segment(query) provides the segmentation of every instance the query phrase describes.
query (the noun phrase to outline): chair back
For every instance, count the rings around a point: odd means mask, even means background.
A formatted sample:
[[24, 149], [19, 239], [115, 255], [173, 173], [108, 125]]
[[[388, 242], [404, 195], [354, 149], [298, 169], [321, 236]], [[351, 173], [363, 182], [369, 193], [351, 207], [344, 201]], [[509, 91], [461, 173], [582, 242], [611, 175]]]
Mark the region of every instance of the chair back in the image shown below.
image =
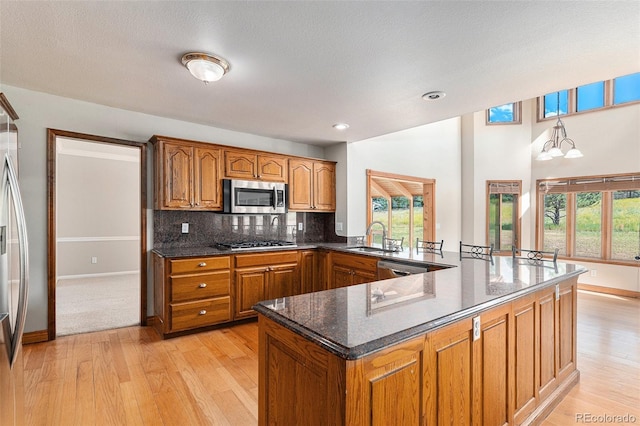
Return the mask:
[[424, 252], [441, 252], [443, 247], [443, 239], [439, 242], [420, 240], [418, 237], [416, 240], [416, 249], [417, 253]]
[[541, 262], [545, 261], [556, 262], [557, 260], [559, 249], [557, 248], [552, 251], [548, 251], [536, 250], [517, 248], [512, 246], [512, 258], [525, 259], [531, 262]]
[[493, 261], [493, 243], [488, 246], [472, 244], [467, 244], [460, 241], [460, 259], [467, 258], [473, 258]]
[[383, 247], [389, 250], [397, 252], [403, 251], [403, 245], [404, 237], [400, 238], [401, 239], [387, 238], [385, 237], [383, 240]]

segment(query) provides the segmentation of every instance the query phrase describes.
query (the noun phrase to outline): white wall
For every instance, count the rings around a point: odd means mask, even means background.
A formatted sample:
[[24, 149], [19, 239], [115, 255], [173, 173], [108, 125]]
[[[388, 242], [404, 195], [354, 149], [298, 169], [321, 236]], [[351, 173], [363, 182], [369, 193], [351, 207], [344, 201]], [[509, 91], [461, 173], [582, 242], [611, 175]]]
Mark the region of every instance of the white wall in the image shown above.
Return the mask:
[[338, 181], [338, 188], [342, 185], [347, 186], [346, 217], [349, 236], [363, 235], [366, 230], [366, 211], [367, 207], [366, 192], [366, 169], [418, 177], [436, 179], [436, 239], [445, 239], [445, 249], [452, 250], [459, 240], [461, 233], [461, 198], [460, 194], [461, 182], [461, 131], [460, 118], [454, 118], [358, 142], [347, 144], [347, 166], [346, 182]]
[[[57, 129], [94, 135], [143, 142], [155, 134], [195, 140], [317, 158], [324, 158], [324, 150], [319, 147], [264, 137], [133, 112], [32, 91], [2, 84], [2, 90], [20, 117], [16, 124], [19, 130], [19, 144], [20, 181], [25, 209], [30, 248], [30, 286], [28, 311], [25, 328], [27, 332], [47, 329], [47, 223], [46, 219], [47, 203], [46, 146], [47, 128]], [[152, 236], [152, 214], [148, 213], [148, 237]], [[152, 315], [152, 288], [148, 288], [149, 302], [148, 313]], [[153, 195], [151, 184], [153, 179], [149, 179], [148, 194], [151, 201]], [[147, 247], [153, 247], [150, 240]]]

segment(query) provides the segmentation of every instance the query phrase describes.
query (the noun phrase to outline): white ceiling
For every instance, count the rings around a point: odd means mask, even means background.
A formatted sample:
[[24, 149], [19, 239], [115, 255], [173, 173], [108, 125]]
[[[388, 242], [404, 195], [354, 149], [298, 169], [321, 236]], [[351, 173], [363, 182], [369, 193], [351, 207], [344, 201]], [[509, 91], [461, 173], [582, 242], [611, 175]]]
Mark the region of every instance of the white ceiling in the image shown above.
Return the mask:
[[[320, 145], [343, 141], [356, 141], [476, 111], [504, 103], [532, 98], [552, 91], [640, 71], [640, 1], [390, 1], [318, 2], [162, 1], [45, 2], [1, 0], [0, 5], [0, 83], [119, 108], [282, 139]], [[220, 81], [206, 85], [192, 77], [179, 61], [182, 55], [190, 50], [218, 54], [230, 62], [232, 70]], [[436, 102], [423, 101], [420, 95], [433, 90], [444, 90], [448, 96]], [[330, 126], [338, 121], [351, 124], [349, 129], [340, 133]]]

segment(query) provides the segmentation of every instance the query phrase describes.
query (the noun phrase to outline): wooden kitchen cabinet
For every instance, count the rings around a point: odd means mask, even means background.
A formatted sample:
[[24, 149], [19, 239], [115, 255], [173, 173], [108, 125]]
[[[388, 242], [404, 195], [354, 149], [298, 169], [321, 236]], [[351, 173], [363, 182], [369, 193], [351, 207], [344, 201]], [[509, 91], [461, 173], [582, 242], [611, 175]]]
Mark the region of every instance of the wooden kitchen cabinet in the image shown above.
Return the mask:
[[257, 302], [290, 296], [300, 293], [300, 275], [297, 251], [258, 253], [235, 256], [235, 319], [253, 317], [257, 315], [252, 308]]
[[308, 293], [320, 290], [318, 282], [320, 277], [319, 274], [319, 268], [317, 260], [317, 254], [316, 250], [304, 250], [300, 252], [300, 293]]
[[335, 163], [324, 161], [292, 158], [289, 162], [289, 209], [297, 211], [325, 211], [330, 212], [335, 211]]
[[224, 174], [226, 178], [253, 180], [260, 180], [286, 183], [288, 170], [287, 163], [287, 157], [262, 153], [256, 153], [252, 151], [234, 150], [224, 150], [225, 160]]
[[334, 252], [330, 254], [330, 260], [331, 264], [330, 271], [329, 288], [338, 288], [358, 284], [372, 282], [377, 280], [377, 263], [378, 259], [374, 257]]
[[230, 256], [175, 259], [166, 259], [154, 254], [153, 258], [155, 299], [154, 308], [157, 318], [155, 322], [156, 328], [161, 335], [165, 336], [184, 331], [231, 321], [232, 318]]
[[221, 177], [221, 149], [194, 142], [155, 136], [151, 140], [154, 144], [156, 156], [155, 179], [155, 205], [157, 209], [206, 210], [222, 210], [222, 197], [220, 181]]

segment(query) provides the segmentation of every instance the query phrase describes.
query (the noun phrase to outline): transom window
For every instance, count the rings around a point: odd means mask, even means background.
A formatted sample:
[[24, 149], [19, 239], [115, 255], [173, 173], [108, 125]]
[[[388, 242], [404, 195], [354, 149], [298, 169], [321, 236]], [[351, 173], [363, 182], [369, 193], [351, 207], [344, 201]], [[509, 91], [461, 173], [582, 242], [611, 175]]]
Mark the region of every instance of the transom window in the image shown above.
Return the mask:
[[[573, 88], [547, 94], [538, 99], [538, 121], [550, 119], [559, 115], [569, 115], [640, 102], [640, 73], [636, 73], [608, 80], [596, 82]], [[558, 93], [560, 97], [560, 106], [558, 109]]]
[[558, 247], [560, 256], [590, 260], [599, 260], [614, 263], [634, 263], [635, 256], [640, 255], [640, 173], [632, 174], [571, 178], [560, 180], [538, 180], [537, 248], [550, 252]]
[[515, 102], [513, 103], [508, 103], [503, 105], [492, 107], [486, 110], [486, 124], [490, 125], [495, 124], [521, 124], [521, 102]]

